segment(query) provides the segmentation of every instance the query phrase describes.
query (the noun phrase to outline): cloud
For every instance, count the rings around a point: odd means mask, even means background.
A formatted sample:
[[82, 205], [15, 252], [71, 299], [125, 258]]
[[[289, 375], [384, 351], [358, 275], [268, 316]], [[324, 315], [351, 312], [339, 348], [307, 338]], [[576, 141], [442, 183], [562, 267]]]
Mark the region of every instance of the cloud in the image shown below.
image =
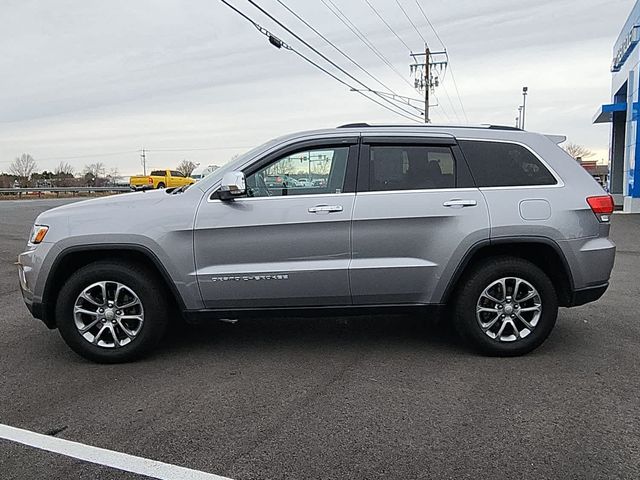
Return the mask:
[[[328, 78], [290, 52], [273, 48], [255, 28], [216, 0], [172, 1], [139, 1], [58, 0], [54, 6], [35, 1], [5, 1], [0, 4], [0, 54], [7, 69], [0, 79], [0, 171], [17, 155], [27, 151], [40, 160], [40, 168], [52, 168], [62, 156], [78, 167], [94, 161], [92, 155], [115, 154], [102, 160], [128, 174], [140, 170], [137, 149], [148, 148], [155, 167], [172, 166], [183, 158], [212, 163], [225, 161], [234, 154], [274, 136], [300, 129], [331, 126], [353, 121], [406, 122]], [[568, 135], [571, 140], [603, 153], [607, 148], [608, 128], [590, 124], [597, 106], [609, 100], [611, 47], [632, 5], [632, 0], [608, 0], [515, 2], [503, 0], [436, 2], [420, 1], [451, 53], [451, 64], [470, 121], [513, 124], [523, 84], [529, 87], [527, 128]], [[408, 85], [410, 54], [362, 0], [333, 0], [405, 78], [392, 71], [321, 3], [287, 0], [289, 5], [384, 83], [403, 95], [418, 96]], [[376, 84], [287, 13], [275, 0], [262, 0], [260, 4], [373, 88]], [[422, 40], [393, 1], [370, 0], [405, 42], [421, 51]], [[437, 93], [440, 106], [433, 109], [434, 122], [465, 120], [449, 71]], [[264, 17], [247, 2], [234, 0], [234, 4], [291, 44], [299, 48], [301, 44]], [[413, 0], [401, 2], [433, 49], [440, 47]]]

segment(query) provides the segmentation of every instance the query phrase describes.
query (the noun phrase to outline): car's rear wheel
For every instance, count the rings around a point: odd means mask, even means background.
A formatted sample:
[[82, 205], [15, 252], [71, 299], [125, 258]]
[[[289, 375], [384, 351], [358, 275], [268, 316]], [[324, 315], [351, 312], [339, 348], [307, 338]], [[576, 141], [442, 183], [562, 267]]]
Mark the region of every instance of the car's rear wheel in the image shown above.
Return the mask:
[[93, 361], [104, 363], [115, 363], [133, 360], [146, 353], [157, 344], [166, 329], [168, 318], [167, 314], [168, 308], [162, 285], [158, 285], [151, 271], [144, 267], [120, 262], [99, 261], [81, 268], [71, 275], [60, 291], [56, 306], [56, 321], [61, 335], [67, 344], [78, 354]]
[[157, 189], [163, 189], [165, 188], [165, 184], [163, 182], [159, 182], [157, 185]]
[[531, 262], [516, 257], [500, 257], [487, 260], [475, 267], [459, 289], [455, 303], [454, 321], [457, 330], [462, 337], [474, 347], [485, 354], [501, 356], [513, 356], [528, 353], [543, 343], [555, 325], [558, 308], [558, 301], [553, 283], [543, 271]]

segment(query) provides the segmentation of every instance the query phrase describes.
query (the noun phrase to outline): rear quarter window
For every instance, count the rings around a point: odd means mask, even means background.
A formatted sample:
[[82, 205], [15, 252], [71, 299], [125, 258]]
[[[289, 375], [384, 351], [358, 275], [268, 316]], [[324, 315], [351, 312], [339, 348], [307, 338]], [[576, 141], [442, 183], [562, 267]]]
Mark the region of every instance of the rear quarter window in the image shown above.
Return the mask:
[[472, 174], [478, 187], [522, 186], [551, 185], [557, 184], [557, 180], [545, 166], [531, 151], [524, 147], [515, 143], [466, 140], [460, 140], [459, 145], [466, 159]]

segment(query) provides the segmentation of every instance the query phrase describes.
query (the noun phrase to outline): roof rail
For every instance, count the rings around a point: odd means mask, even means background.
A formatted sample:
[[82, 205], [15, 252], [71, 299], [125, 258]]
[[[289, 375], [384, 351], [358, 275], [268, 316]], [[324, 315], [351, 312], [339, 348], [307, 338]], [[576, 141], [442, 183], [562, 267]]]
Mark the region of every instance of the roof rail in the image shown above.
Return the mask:
[[338, 126], [337, 128], [356, 128], [371, 127], [371, 125], [366, 123], [349, 123], [351, 124], [346, 124]]
[[519, 131], [523, 131], [520, 128], [511, 126], [487, 124], [477, 125], [468, 125], [424, 124], [420, 125], [404, 124], [391, 124], [373, 125], [362, 122], [360, 123], [351, 123], [338, 126], [337, 128], [377, 128], [401, 127], [412, 128], [420, 127], [443, 128], [460, 128], [483, 129]]

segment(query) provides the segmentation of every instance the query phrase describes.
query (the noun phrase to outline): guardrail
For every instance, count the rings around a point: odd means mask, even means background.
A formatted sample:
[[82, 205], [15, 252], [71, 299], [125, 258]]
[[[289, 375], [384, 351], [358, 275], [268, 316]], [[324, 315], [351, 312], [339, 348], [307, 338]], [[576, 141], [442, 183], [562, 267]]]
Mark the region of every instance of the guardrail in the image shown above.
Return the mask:
[[17, 195], [20, 199], [23, 194], [37, 193], [39, 198], [41, 198], [43, 193], [56, 193], [56, 197], [61, 193], [70, 193], [74, 196], [79, 193], [96, 193], [98, 192], [113, 193], [132, 192], [132, 188], [125, 186], [115, 186], [111, 187], [39, 187], [17, 188], [0, 188], [0, 195]]

